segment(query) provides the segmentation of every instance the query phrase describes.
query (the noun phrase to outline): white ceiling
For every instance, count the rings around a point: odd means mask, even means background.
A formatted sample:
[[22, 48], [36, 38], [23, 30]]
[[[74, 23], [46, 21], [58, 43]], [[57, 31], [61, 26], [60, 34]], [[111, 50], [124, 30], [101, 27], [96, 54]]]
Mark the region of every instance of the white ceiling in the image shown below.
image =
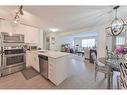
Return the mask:
[[93, 32], [90, 31], [86, 32], [74, 33], [70, 35], [66, 36], [67, 37], [74, 37], [72, 38], [79, 37], [96, 37], [97, 36], [97, 32]]
[[[99, 25], [104, 23], [108, 18], [107, 15], [106, 14], [105, 12], [107, 12], [113, 8], [109, 6], [110, 7], [104, 6], [33, 6], [35, 7], [31, 6], [27, 6], [25, 7], [24, 8], [24, 9], [36, 15], [42, 19], [42, 23], [43, 23], [42, 27], [45, 29], [47, 28], [51, 28], [53, 27], [58, 28], [62, 31], [69, 31], [81, 29], [87, 27], [91, 27], [96, 25], [99, 24]], [[105, 19], [106, 17], [107, 17], [107, 18], [107, 19]]]
[[[90, 27], [92, 28], [93, 27], [111, 22], [113, 16], [113, 12], [112, 10], [113, 6], [24, 6], [23, 8], [25, 12], [24, 15], [23, 17], [22, 15], [22, 20], [24, 23], [28, 23], [32, 25], [37, 26], [43, 29], [53, 28], [57, 28], [65, 32], [72, 31], [76, 30], [83, 29]], [[127, 10], [127, 7], [125, 6], [121, 6], [118, 11], [118, 16], [122, 18], [126, 19], [127, 15], [126, 8]], [[15, 9], [16, 10], [18, 6], [1, 6], [0, 9], [2, 9], [11, 13], [15, 13]], [[34, 19], [34, 20], [29, 17], [33, 17], [33, 16], [39, 19]], [[30, 21], [33, 20], [33, 22]]]

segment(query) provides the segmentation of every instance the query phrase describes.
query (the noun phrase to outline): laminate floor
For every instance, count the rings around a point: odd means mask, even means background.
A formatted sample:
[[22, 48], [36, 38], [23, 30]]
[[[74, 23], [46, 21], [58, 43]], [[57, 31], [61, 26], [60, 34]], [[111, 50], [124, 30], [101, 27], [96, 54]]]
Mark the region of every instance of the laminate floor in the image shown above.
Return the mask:
[[[40, 75], [38, 75], [32, 78], [33, 79], [26, 80], [22, 74], [23, 73], [19, 72], [3, 77], [0, 78], [0, 89], [106, 89], [107, 87], [107, 82], [105, 78], [104, 79], [104, 74], [98, 73], [98, 76], [96, 82], [94, 79], [94, 66], [93, 64], [88, 62], [89, 61], [84, 61], [84, 59], [82, 57], [74, 55], [69, 56], [68, 69], [69, 74], [68, 72], [69, 77], [65, 80], [58, 86], [56, 86], [48, 80], [44, 78]], [[116, 83], [116, 77], [117, 73], [114, 74], [114, 79], [113, 83], [114, 83], [113, 87], [115, 90], [117, 86]]]

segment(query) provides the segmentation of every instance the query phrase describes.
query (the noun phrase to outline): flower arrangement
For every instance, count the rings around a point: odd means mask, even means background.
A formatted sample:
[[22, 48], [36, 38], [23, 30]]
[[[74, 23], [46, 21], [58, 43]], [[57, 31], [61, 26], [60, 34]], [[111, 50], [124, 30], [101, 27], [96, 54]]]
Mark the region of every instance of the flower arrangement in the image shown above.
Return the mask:
[[127, 48], [123, 48], [125, 47], [121, 45], [119, 46], [115, 49], [115, 53], [119, 55], [122, 55], [127, 53]]

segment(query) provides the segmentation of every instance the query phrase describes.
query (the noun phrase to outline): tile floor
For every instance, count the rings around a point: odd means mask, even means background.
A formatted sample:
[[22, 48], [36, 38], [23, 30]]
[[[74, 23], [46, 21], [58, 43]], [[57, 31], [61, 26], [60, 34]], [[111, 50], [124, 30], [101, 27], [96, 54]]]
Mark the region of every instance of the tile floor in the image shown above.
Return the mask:
[[[70, 59], [68, 63], [68, 67], [69, 73], [68, 72], [69, 77], [65, 80], [58, 86], [56, 86], [46, 79], [41, 76], [42, 75], [37, 75], [37, 76], [31, 79], [27, 80], [24, 77], [21, 72], [18, 72], [4, 77], [0, 78], [0, 89], [106, 89], [107, 85], [106, 80], [104, 77], [104, 74], [98, 73], [98, 76], [96, 81], [95, 83], [94, 76], [94, 65], [88, 61], [83, 61], [85, 60], [81, 57], [72, 55], [69, 59]], [[115, 77], [117, 76], [114, 76], [114, 83], [113, 88], [116, 89], [117, 85], [116, 86], [116, 81]]]

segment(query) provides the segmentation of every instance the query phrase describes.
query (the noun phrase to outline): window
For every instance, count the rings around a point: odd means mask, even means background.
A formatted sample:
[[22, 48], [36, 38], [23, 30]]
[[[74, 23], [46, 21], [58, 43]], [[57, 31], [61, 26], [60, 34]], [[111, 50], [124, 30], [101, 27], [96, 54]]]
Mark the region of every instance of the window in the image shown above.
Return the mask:
[[116, 37], [116, 45], [124, 45], [125, 43], [125, 37]]
[[72, 41], [72, 46], [74, 46], [74, 41]]
[[95, 47], [95, 39], [83, 39], [82, 42], [82, 47]]

